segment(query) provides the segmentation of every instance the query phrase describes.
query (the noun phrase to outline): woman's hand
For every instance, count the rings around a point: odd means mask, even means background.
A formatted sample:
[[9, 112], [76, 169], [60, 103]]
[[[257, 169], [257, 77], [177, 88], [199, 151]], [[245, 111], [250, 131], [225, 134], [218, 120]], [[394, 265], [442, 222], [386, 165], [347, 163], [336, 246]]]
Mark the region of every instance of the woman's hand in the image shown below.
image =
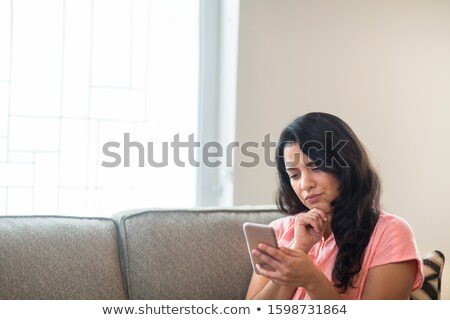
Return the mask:
[[[277, 249], [264, 244], [259, 244], [258, 249], [254, 249], [253, 254], [257, 255], [262, 261], [275, 269], [275, 271], [269, 271], [264, 269], [257, 265], [258, 271], [262, 277], [257, 276], [260, 282], [264, 277], [270, 281], [264, 283], [264, 289], [259, 291], [256, 289], [249, 290], [248, 297], [262, 299], [291, 299], [297, 288], [302, 287], [307, 291], [311, 299], [320, 299], [337, 300], [342, 298], [333, 285], [326, 277], [314, 264], [307, 254], [299, 250], [283, 247]], [[264, 290], [264, 294], [260, 293]], [[276, 286], [275, 290], [273, 286]], [[282, 293], [280, 287], [283, 291]]]
[[329, 219], [326, 213], [322, 210], [317, 208], [313, 208], [308, 212], [304, 212], [299, 214], [295, 216], [294, 237], [294, 245], [290, 248], [300, 250], [307, 254], [312, 247], [324, 236], [325, 232], [331, 232], [330, 227]]
[[253, 254], [276, 270], [274, 271], [269, 271], [262, 268], [258, 263], [257, 267], [259, 274], [269, 279], [277, 285], [295, 287], [306, 287], [310, 281], [314, 280], [314, 273], [318, 271], [318, 270], [308, 256], [300, 250], [297, 250], [284, 247], [277, 249], [262, 243], [258, 245], [258, 249], [254, 249]]

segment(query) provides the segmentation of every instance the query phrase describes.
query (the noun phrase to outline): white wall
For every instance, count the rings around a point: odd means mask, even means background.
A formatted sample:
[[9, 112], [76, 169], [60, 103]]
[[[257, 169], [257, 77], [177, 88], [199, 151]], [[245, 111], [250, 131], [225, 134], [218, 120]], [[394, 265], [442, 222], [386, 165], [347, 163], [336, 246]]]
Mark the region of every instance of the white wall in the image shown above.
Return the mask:
[[[261, 141], [266, 133], [272, 133], [272, 139], [276, 140], [282, 128], [295, 117], [310, 111], [330, 112], [343, 118], [355, 131], [369, 150], [383, 179], [383, 203], [385, 209], [403, 217], [410, 223], [415, 232], [419, 248], [422, 254], [432, 249], [439, 249], [450, 258], [450, 207], [446, 201], [450, 199], [450, 144], [447, 140], [450, 136], [450, 25], [450, 0], [374, 0], [370, 1], [350, 0], [331, 1], [317, 0], [241, 0], [240, 17], [236, 134], [238, 141]], [[235, 167], [235, 205], [273, 203], [276, 186], [275, 169], [262, 164], [254, 168]], [[443, 299], [450, 299], [450, 264], [444, 272]], [[237, 153], [236, 163], [245, 158]]]

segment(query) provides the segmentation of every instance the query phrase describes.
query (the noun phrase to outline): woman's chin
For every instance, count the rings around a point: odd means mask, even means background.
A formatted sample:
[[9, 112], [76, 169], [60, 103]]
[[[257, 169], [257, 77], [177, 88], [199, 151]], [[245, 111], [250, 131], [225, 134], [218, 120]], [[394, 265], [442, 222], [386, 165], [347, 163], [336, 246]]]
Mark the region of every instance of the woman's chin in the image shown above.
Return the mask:
[[309, 204], [305, 206], [310, 210], [314, 209], [318, 209], [324, 212], [328, 215], [332, 213], [333, 211], [333, 210], [329, 205], [321, 204], [320, 203], [318, 204], [311, 205]]

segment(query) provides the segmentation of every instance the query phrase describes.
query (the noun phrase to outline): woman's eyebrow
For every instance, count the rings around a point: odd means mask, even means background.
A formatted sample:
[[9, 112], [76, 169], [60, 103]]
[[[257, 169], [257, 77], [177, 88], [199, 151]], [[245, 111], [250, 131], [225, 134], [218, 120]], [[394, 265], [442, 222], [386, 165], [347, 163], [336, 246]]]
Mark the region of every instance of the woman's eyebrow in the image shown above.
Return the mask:
[[[304, 165], [307, 167], [314, 167], [317, 165], [312, 161], [310, 162], [309, 162], [306, 164]], [[299, 170], [299, 168], [294, 166], [292, 167], [286, 167], [286, 171]]]

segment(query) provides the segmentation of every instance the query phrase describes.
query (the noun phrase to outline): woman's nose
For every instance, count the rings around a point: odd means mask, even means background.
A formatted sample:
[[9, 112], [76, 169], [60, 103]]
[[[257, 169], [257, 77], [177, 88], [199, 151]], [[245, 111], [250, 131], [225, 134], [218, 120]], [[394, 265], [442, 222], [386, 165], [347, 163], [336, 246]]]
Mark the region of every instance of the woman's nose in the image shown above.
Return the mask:
[[301, 189], [307, 191], [311, 189], [311, 188], [315, 186], [315, 182], [311, 174], [307, 173], [303, 174], [300, 180], [300, 185]]

